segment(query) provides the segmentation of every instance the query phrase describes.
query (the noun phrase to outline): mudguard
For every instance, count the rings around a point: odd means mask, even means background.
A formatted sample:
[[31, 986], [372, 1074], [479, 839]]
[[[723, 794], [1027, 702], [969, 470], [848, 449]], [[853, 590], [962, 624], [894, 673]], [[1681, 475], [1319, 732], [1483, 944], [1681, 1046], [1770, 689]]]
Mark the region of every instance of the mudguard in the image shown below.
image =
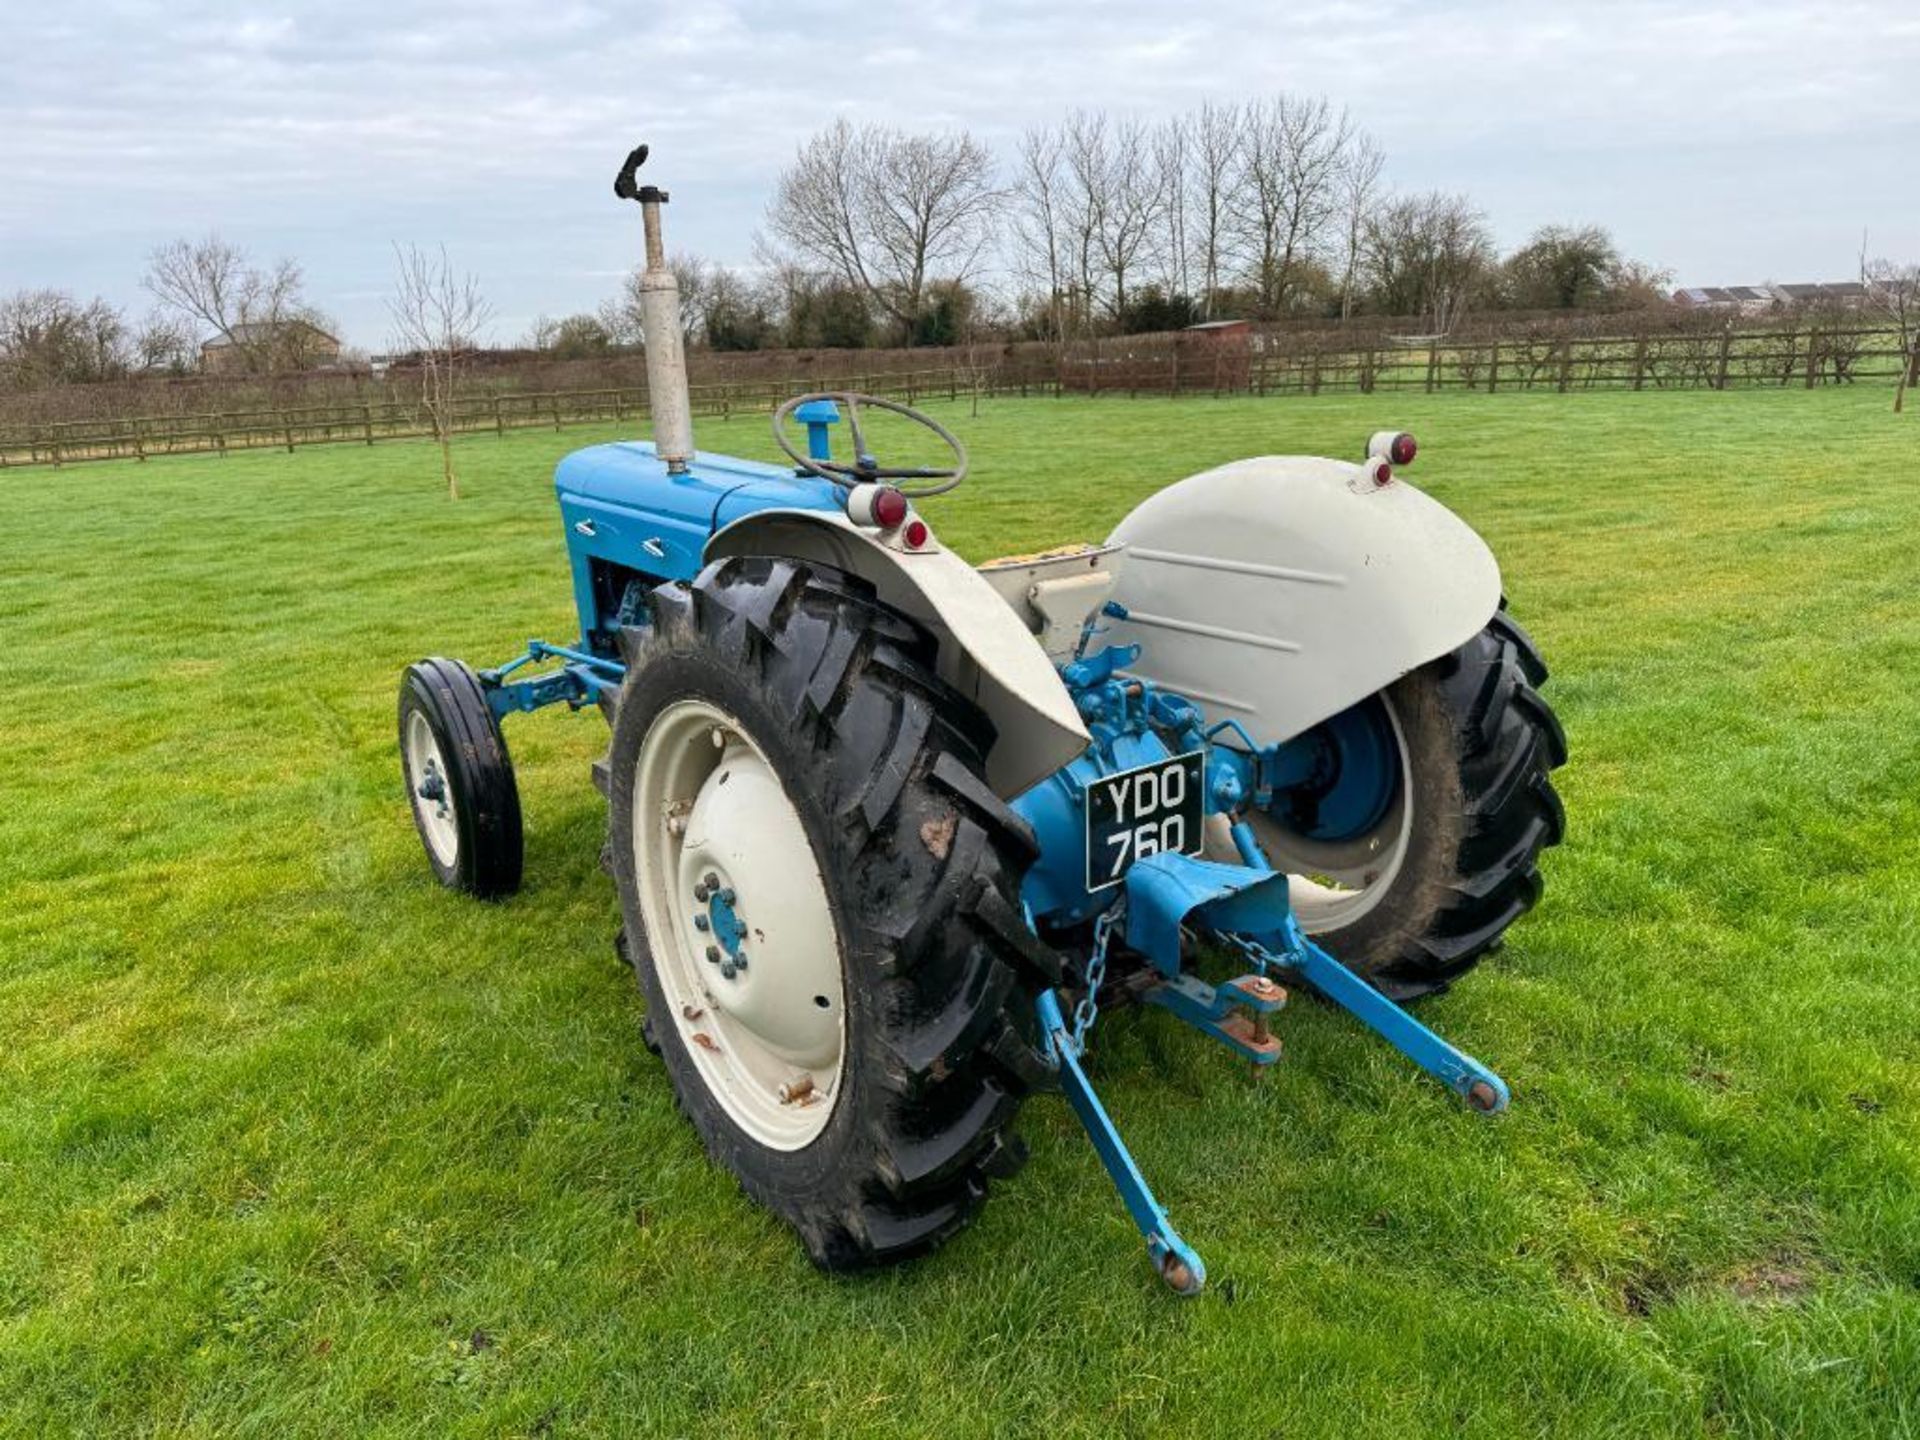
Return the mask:
[[707, 561], [737, 555], [770, 555], [817, 561], [861, 576], [875, 586], [881, 598], [928, 626], [938, 639], [940, 676], [979, 704], [994, 724], [998, 738], [987, 758], [987, 781], [999, 796], [1010, 799], [1076, 758], [1091, 741], [1068, 692], [1040, 644], [1010, 606], [978, 572], [936, 542], [917, 552], [890, 546], [837, 511], [775, 508], [755, 511], [717, 531], [705, 547]]
[[1313, 457], [1259, 457], [1236, 462], [1183, 479], [1138, 505], [1109, 537], [1128, 548], [1113, 596], [1129, 613], [1104, 639], [1143, 646], [1133, 673], [1195, 700], [1213, 720], [1237, 720], [1262, 747], [1285, 740], [1373, 694], [1402, 675], [1465, 644], [1497, 611], [1502, 588], [1497, 563], [1481, 537], [1447, 508], [1397, 477], [1379, 486], [1362, 466]]

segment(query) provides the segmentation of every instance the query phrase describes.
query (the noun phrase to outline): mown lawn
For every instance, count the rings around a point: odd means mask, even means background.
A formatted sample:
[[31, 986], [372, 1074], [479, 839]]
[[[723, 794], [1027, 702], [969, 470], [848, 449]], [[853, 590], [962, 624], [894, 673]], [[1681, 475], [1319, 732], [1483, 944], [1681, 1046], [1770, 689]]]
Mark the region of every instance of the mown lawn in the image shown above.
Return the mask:
[[[1215, 1283], [1194, 1303], [1165, 1294], [1065, 1104], [1044, 1096], [1026, 1112], [1034, 1159], [962, 1238], [928, 1261], [869, 1279], [828, 1280], [705, 1159], [639, 1038], [637, 989], [613, 957], [614, 899], [596, 864], [604, 809], [586, 774], [605, 734], [598, 718], [549, 712], [511, 722], [530, 830], [526, 888], [504, 905], [467, 903], [431, 884], [399, 792], [392, 726], [397, 672], [425, 652], [502, 660], [529, 636], [573, 633], [549, 471], [588, 431], [463, 441], [464, 500], [443, 498], [434, 451], [415, 443], [11, 473], [0, 478], [0, 756], [0, 1429], [23, 1435], [1332, 1435], [1906, 1435], [1920, 1426], [1920, 423], [1875, 391], [991, 403], [977, 419], [947, 407], [975, 448], [976, 478], [930, 513], [968, 555], [1100, 534], [1137, 499], [1185, 472], [1249, 452], [1354, 450], [1381, 424], [1420, 434], [1420, 481], [1490, 537], [1516, 610], [1544, 645], [1575, 758], [1559, 776], [1572, 834], [1547, 860], [1547, 900], [1474, 980], [1423, 1011], [1513, 1083], [1512, 1112], [1481, 1121], [1329, 1008], [1301, 1002], [1283, 1017], [1290, 1058], [1263, 1084], [1167, 1016], [1130, 1010], [1101, 1028], [1094, 1074]], [[759, 424], [702, 425], [707, 445], [767, 453]]]

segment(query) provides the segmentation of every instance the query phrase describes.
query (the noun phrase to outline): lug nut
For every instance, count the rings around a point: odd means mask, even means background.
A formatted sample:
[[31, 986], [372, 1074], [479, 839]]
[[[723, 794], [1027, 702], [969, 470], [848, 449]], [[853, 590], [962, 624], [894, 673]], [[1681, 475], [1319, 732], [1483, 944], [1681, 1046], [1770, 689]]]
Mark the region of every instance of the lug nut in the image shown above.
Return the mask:
[[714, 946], [708, 946], [705, 952], [705, 956], [708, 962], [718, 964], [721, 959], [721, 953], [718, 947]]
[[730, 980], [735, 979], [736, 966], [730, 961], [721, 965], [721, 974], [723, 979]]
[[710, 922], [707, 916], [703, 914], [695, 915], [693, 922], [696, 930], [703, 932], [710, 930]]
[[735, 901], [735, 891], [731, 888], [724, 888], [719, 893], [719, 898], [722, 903], [731, 906]]
[[791, 1104], [802, 1100], [811, 1095], [815, 1087], [813, 1075], [803, 1072], [777, 1087], [777, 1098], [781, 1104]]
[[716, 873], [710, 871], [702, 877], [701, 884], [710, 892], [719, 891], [721, 883]]
[[733, 956], [733, 962], [739, 970], [745, 970], [748, 965], [748, 957], [745, 951], [740, 951]]

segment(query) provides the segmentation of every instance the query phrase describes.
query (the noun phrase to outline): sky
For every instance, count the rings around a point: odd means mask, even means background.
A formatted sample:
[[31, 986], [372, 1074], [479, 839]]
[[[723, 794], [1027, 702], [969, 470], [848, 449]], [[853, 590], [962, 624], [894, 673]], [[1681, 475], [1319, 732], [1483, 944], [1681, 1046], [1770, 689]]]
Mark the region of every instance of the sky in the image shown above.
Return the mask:
[[590, 309], [611, 295], [640, 248], [638, 208], [614, 201], [610, 180], [632, 143], [653, 145], [646, 177], [669, 190], [668, 245], [726, 263], [750, 262], [774, 178], [802, 140], [840, 115], [918, 130], [970, 129], [1007, 156], [1021, 130], [1082, 106], [1153, 119], [1215, 99], [1322, 93], [1380, 138], [1393, 188], [1469, 193], [1509, 247], [1545, 222], [1605, 223], [1629, 255], [1670, 270], [1677, 285], [1844, 279], [1855, 275], [1864, 230], [1872, 253], [1920, 260], [1920, 6], [1909, 0], [1809, 4], [1350, 0], [1303, 5], [1257, 0], [831, 3], [827, 0], [652, 0], [624, 7], [569, 0], [333, 0], [316, 5], [227, 0], [0, 0], [0, 293], [45, 285], [146, 310], [139, 279], [150, 251], [172, 238], [215, 231], [264, 260], [290, 255], [304, 266], [310, 296], [357, 346], [384, 348], [395, 242], [444, 243], [456, 267], [476, 273], [494, 306], [496, 339], [523, 335], [534, 316]]

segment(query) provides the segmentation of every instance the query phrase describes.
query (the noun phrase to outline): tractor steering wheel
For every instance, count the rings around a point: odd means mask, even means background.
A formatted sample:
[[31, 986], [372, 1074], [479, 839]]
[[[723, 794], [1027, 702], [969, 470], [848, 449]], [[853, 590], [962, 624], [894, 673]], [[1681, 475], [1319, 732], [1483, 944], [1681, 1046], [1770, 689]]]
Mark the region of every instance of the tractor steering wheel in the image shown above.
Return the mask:
[[[923, 499], [954, 490], [968, 472], [968, 456], [963, 442], [931, 417], [896, 401], [856, 392], [822, 392], [791, 397], [774, 412], [771, 423], [780, 450], [802, 470], [843, 486], [879, 482], [916, 481], [929, 483], [894, 486], [909, 499]], [[894, 412], [930, 430], [953, 451], [954, 464], [944, 467], [885, 467], [869, 452], [860, 421], [860, 410], [863, 406]], [[848, 422], [854, 453], [853, 461], [840, 461], [803, 454], [790, 440], [788, 422], [801, 405], [828, 400], [841, 408]]]

